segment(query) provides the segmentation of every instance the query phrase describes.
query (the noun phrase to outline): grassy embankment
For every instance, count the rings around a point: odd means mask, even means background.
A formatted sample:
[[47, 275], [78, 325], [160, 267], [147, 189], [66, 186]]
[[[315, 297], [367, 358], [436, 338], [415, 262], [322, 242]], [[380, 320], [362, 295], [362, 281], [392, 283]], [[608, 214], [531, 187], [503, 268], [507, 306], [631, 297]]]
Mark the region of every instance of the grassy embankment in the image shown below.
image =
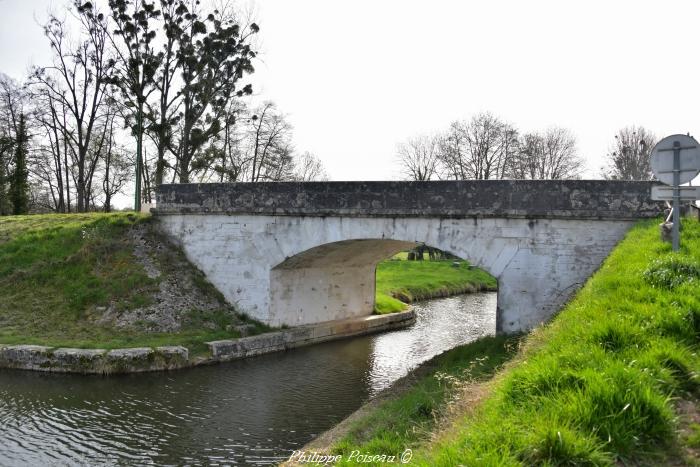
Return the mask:
[[332, 450], [348, 455], [352, 450], [377, 454], [394, 454], [413, 448], [413, 465], [439, 466], [594, 465], [698, 465], [700, 447], [699, 372], [698, 341], [700, 329], [700, 224], [688, 220], [684, 225], [681, 254], [671, 253], [669, 245], [660, 243], [657, 222], [649, 221], [636, 226], [571, 302], [554, 320], [523, 338], [516, 355], [489, 381], [490, 377], [512, 352], [513, 342], [500, 337], [478, 341], [438, 357], [439, 370], [420, 379], [415, 386], [354, 423]]
[[379, 263], [376, 273], [376, 289], [375, 312], [379, 314], [390, 313], [407, 309], [407, 304], [414, 301], [485, 290], [496, 290], [497, 284], [496, 279], [484, 271], [470, 266], [467, 261], [440, 260], [432, 261], [405, 261], [406, 254], [399, 254], [395, 258]]
[[[108, 307], [124, 310], [148, 306], [162, 278], [148, 278], [142, 265], [137, 262], [126, 234], [131, 227], [150, 221], [148, 216], [121, 213], [109, 214], [85, 214], [13, 216], [0, 218], [0, 344], [34, 344], [91, 348], [109, 348], [169, 345], [183, 345], [195, 351], [205, 351], [204, 341], [234, 337], [238, 334], [226, 328], [237, 318], [223, 308], [204, 314], [193, 310], [185, 325], [178, 332], [159, 332], [110, 326], [99, 322], [100, 312]], [[218, 292], [206, 282], [201, 274], [193, 268], [189, 272], [202, 293], [215, 297]], [[165, 257], [159, 266], [167, 268], [167, 262], [174, 258]], [[261, 325], [258, 333], [266, 329]]]
[[[0, 344], [34, 344], [90, 348], [109, 348], [168, 345], [183, 345], [196, 352], [205, 352], [205, 341], [236, 337], [240, 335], [231, 326], [247, 319], [232, 314], [229, 307], [206, 314], [193, 309], [178, 332], [155, 332], [138, 326], [116, 327], [100, 320], [106, 309], [121, 311], [149, 306], [164, 277], [150, 278], [134, 255], [134, 246], [128, 235], [129, 230], [150, 221], [149, 217], [130, 213], [13, 216], [0, 218]], [[407, 305], [391, 296], [400, 297], [404, 302], [495, 286], [495, 279], [463, 262], [455, 269], [450, 261], [385, 261], [378, 268], [377, 276], [378, 306], [379, 313], [403, 310]], [[159, 249], [150, 252], [162, 270], [180, 274], [174, 263], [186, 263], [180, 251], [167, 256]], [[188, 270], [201, 294], [224, 299], [206, 280], [200, 272], [189, 266]], [[255, 328], [249, 333], [263, 332], [270, 329], [253, 322]]]

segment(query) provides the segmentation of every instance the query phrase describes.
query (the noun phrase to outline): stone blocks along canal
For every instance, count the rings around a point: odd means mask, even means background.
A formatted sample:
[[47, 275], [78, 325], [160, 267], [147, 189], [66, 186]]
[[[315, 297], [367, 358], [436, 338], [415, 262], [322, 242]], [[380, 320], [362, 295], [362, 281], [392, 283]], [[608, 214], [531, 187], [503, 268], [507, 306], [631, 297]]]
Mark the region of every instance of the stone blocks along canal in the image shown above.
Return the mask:
[[374, 333], [407, 327], [415, 321], [415, 313], [411, 310], [403, 312], [332, 321], [303, 326], [242, 338], [209, 342], [210, 355], [191, 358], [187, 348], [180, 346], [144, 347], [107, 350], [99, 349], [56, 348], [36, 345], [0, 345], [0, 368], [7, 368], [39, 371], [96, 374], [128, 373], [169, 370], [215, 363], [270, 353], [337, 339]]

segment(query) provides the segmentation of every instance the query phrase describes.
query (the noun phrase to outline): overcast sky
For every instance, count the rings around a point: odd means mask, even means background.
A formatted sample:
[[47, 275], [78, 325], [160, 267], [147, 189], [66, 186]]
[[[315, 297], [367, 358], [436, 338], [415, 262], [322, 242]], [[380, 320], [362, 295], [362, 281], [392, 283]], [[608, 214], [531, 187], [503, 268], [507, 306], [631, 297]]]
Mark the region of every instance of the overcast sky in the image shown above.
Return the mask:
[[[390, 179], [400, 177], [395, 157], [395, 145], [411, 136], [439, 131], [456, 119], [466, 119], [479, 112], [489, 111], [527, 132], [557, 125], [571, 129], [578, 139], [579, 152], [587, 160], [586, 178], [597, 177], [614, 135], [620, 127], [635, 124], [649, 128], [659, 136], [698, 131], [698, 63], [700, 1], [519, 1], [259, 0], [253, 3], [260, 28], [262, 54], [252, 81], [259, 97], [276, 101], [294, 126], [296, 148], [313, 152], [323, 160], [333, 180]], [[21, 80], [29, 63], [47, 62], [48, 48], [36, 20], [43, 21], [48, 7], [65, 3], [57, 0], [0, 0], [0, 71]]]

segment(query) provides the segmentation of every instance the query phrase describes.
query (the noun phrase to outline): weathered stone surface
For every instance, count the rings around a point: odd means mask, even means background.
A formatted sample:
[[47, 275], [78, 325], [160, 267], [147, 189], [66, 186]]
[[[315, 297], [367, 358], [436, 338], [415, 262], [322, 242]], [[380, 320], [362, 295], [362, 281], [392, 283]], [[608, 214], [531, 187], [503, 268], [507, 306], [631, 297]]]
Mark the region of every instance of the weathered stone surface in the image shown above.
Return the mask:
[[231, 330], [235, 331], [239, 333], [241, 337], [246, 337], [251, 335], [256, 330], [256, 326], [252, 324], [240, 324], [242, 325], [227, 326], [227, 330]]
[[59, 348], [54, 351], [49, 366], [56, 371], [87, 372], [91, 373], [104, 371], [105, 357], [107, 350], [103, 349], [86, 349], [64, 348]]
[[189, 353], [188, 349], [182, 346], [161, 346], [155, 348], [157, 360], [161, 360], [160, 365], [167, 369], [173, 369], [188, 366]]
[[13, 368], [40, 369], [46, 366], [50, 360], [52, 347], [33, 345], [13, 345], [4, 347], [0, 349], [0, 366], [4, 367]]
[[202, 214], [250, 214], [306, 216], [417, 217], [505, 217], [585, 219], [637, 219], [645, 217], [654, 217], [660, 213], [660, 203], [651, 200], [651, 182], [584, 180], [473, 180], [469, 181], [386, 182], [311, 182], [160, 185], [157, 189], [157, 214], [197, 213]]
[[106, 363], [109, 367], [110, 371], [119, 373], [124, 372], [132, 372], [147, 371], [151, 369], [155, 360], [155, 351], [151, 348], [127, 348], [125, 349], [118, 349], [110, 350], [106, 356]]
[[0, 346], [0, 368], [10, 368], [56, 372], [90, 373], [118, 373], [165, 370], [191, 366], [187, 348], [180, 346], [170, 346], [158, 347], [154, 350], [150, 348], [137, 348], [117, 349], [109, 351], [102, 349], [53, 348], [49, 347], [32, 345], [18, 345], [14, 346]]
[[373, 315], [367, 317], [336, 321], [325, 322], [288, 329], [282, 331], [243, 338], [208, 342], [214, 361], [224, 361], [243, 358], [322, 342], [330, 340], [400, 328], [410, 325], [415, 319], [415, 314], [412, 310], [403, 312], [385, 315]]
[[146, 358], [154, 353], [153, 349], [144, 347], [142, 348], [136, 348], [114, 349], [109, 351], [107, 355], [109, 360], [138, 360]]
[[450, 252], [489, 272], [498, 279], [498, 323], [500, 332], [524, 331], [550, 318], [590, 276], [634, 223], [630, 220], [471, 218], [458, 219], [428, 218], [334, 217], [241, 215], [178, 214], [158, 217], [163, 228], [178, 240], [188, 257], [222, 293], [228, 301], [254, 318], [272, 326], [296, 326], [333, 320], [370, 315], [373, 311], [375, 292], [375, 269], [378, 262], [419, 242]]

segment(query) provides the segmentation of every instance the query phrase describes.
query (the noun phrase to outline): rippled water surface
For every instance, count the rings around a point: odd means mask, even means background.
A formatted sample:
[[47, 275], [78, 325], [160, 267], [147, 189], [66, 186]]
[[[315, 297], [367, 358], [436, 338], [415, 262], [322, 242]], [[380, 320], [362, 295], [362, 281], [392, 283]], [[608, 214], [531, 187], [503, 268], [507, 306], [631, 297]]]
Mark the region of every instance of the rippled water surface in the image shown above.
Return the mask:
[[496, 296], [490, 293], [439, 299], [416, 305], [417, 322], [405, 330], [339, 341], [217, 365], [173, 372], [103, 377], [53, 374], [0, 370], [0, 465], [147, 464], [239, 464], [243, 465], [272, 464], [288, 457], [290, 453], [344, 418], [373, 396], [422, 362], [443, 351], [494, 332]]

